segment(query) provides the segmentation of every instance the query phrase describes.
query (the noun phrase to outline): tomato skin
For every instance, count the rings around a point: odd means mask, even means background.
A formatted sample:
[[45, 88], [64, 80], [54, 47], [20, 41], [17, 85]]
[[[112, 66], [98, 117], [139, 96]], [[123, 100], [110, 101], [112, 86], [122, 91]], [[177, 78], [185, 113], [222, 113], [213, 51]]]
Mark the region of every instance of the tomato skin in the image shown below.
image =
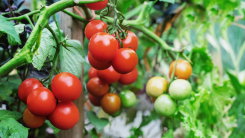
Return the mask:
[[[179, 79], [187, 79], [191, 76], [192, 72], [192, 68], [188, 61], [181, 59], [180, 58], [177, 62], [177, 63], [174, 75], [175, 76]], [[175, 64], [176, 61], [173, 61], [170, 66], [169, 76], [171, 79], [171, 77]]]
[[87, 84], [87, 88], [88, 92], [92, 94], [93, 96], [100, 97], [106, 94], [107, 92], [108, 94], [109, 89], [109, 85], [106, 83], [102, 81], [97, 77], [90, 79], [88, 83]]
[[168, 84], [166, 79], [162, 77], [156, 76], [157, 77], [152, 77], [147, 83], [146, 87], [146, 91], [149, 96], [155, 98], [161, 95], [165, 92], [167, 91]]
[[100, 106], [101, 97], [96, 97], [89, 93], [88, 96], [90, 102], [95, 106]]
[[88, 74], [90, 80], [91, 79], [95, 77], [99, 77], [97, 75], [97, 70], [95, 68], [91, 67]]
[[37, 116], [31, 113], [28, 108], [26, 108], [23, 114], [23, 119], [26, 125], [31, 128], [36, 128], [40, 127], [45, 123], [46, 117], [41, 116]]
[[76, 125], [79, 120], [79, 111], [75, 104], [71, 102], [60, 102], [62, 103], [58, 103], [57, 106], [53, 112], [48, 117], [48, 118], [52, 125], [53, 125], [59, 129], [66, 130], [70, 129], [71, 128], [75, 125]]
[[89, 22], [86, 27], [85, 30], [85, 35], [88, 40], [90, 40], [92, 36], [99, 32], [104, 32], [104, 30], [107, 30], [107, 24], [104, 22], [100, 20], [94, 20], [90, 22]]
[[157, 113], [163, 116], [169, 116], [173, 115], [176, 109], [176, 104], [170, 96], [166, 94], [162, 94], [164, 95], [159, 96], [156, 100], [154, 104], [155, 109]]
[[117, 112], [120, 108], [121, 104], [121, 100], [120, 100], [119, 96], [113, 93], [109, 93], [105, 94], [101, 100], [101, 106], [104, 111], [109, 114], [113, 114]]
[[100, 10], [104, 9], [107, 5], [108, 4], [108, 0], [103, 0], [105, 1], [98, 2], [87, 4], [85, 4], [86, 7], [92, 10]]
[[102, 62], [109, 62], [114, 59], [118, 50], [118, 44], [115, 38], [111, 35], [107, 33], [103, 32], [100, 32], [92, 36], [89, 43], [89, 49], [90, 53], [95, 60]]
[[179, 100], [184, 100], [190, 97], [192, 92], [192, 88], [190, 83], [187, 81], [183, 79], [179, 79], [175, 80], [170, 84], [169, 91], [170, 96], [174, 99]]
[[133, 32], [129, 31], [128, 30], [128, 34], [126, 38], [122, 40], [123, 44], [123, 47], [126, 48], [130, 48], [134, 50], [136, 53], [136, 51], [138, 47], [138, 38], [137, 37]]
[[51, 88], [56, 98], [63, 102], [70, 102], [74, 101], [80, 97], [82, 90], [82, 86], [80, 80], [74, 75], [70, 73], [66, 72], [62, 72], [62, 73], [57, 74], [53, 79], [51, 83]]
[[123, 108], [120, 108], [116, 113], [112, 114], [110, 114], [110, 116], [115, 117], [120, 116], [123, 110]]
[[53, 93], [48, 89], [44, 87], [40, 87], [32, 91], [29, 95], [27, 99], [27, 104], [28, 108], [32, 114], [39, 116], [47, 116], [53, 112], [56, 106], [56, 100]]
[[122, 74], [117, 73], [111, 65], [108, 69], [102, 70], [98, 70], [97, 73], [98, 78], [104, 82], [110, 84], [112, 84], [116, 82], [120, 79], [121, 75]]
[[25, 103], [26, 105], [27, 101], [27, 98], [30, 93], [35, 89], [39, 87], [44, 87], [40, 81], [34, 78], [31, 78], [27, 79], [21, 83], [18, 89], [18, 95], [21, 101]]
[[90, 65], [94, 68], [98, 70], [103, 70], [108, 68], [112, 65], [111, 64], [110, 62], [100, 62], [94, 59], [90, 53], [89, 51], [88, 53], [88, 58]]
[[132, 91], [126, 90], [128, 91], [124, 91], [120, 92], [120, 96], [121, 102], [123, 107], [128, 108], [129, 108], [135, 105], [136, 101], [136, 97], [134, 93]]
[[124, 85], [128, 85], [133, 83], [137, 80], [138, 76], [138, 71], [136, 67], [134, 70], [126, 74], [122, 74], [119, 80], [117, 81], [120, 83]]
[[112, 65], [115, 70], [119, 73], [122, 74], [126, 74], [134, 70], [138, 62], [138, 58], [137, 55], [134, 50], [133, 50], [129, 48], [123, 48], [119, 49], [115, 57], [112, 61]]

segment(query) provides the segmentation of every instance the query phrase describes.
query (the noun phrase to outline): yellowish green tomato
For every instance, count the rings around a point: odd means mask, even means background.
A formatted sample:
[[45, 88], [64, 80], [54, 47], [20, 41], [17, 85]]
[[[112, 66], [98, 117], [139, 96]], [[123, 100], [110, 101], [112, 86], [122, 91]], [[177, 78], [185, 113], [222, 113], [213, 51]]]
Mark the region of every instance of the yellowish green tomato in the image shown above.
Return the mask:
[[120, 116], [123, 110], [122, 106], [116, 113], [112, 114], [110, 114], [110, 116], [115, 117], [119, 116], [119, 114]]
[[166, 79], [162, 77], [156, 76], [157, 77], [152, 77], [147, 83], [146, 87], [146, 91], [149, 96], [155, 98], [161, 95], [165, 92], [167, 91], [167, 89], [168, 83]]
[[134, 93], [132, 91], [126, 90], [127, 91], [123, 91], [120, 93], [120, 97], [121, 101], [123, 107], [128, 108], [129, 108], [135, 105], [136, 101], [136, 97]]
[[190, 97], [192, 92], [192, 88], [190, 83], [186, 80], [182, 79], [176, 79], [178, 80], [174, 80], [170, 85], [169, 90], [170, 95], [173, 99], [180, 100], [184, 100]]
[[160, 96], [156, 99], [154, 106], [157, 113], [163, 116], [169, 116], [173, 115], [176, 109], [176, 104], [170, 96], [166, 94], [164, 94]]

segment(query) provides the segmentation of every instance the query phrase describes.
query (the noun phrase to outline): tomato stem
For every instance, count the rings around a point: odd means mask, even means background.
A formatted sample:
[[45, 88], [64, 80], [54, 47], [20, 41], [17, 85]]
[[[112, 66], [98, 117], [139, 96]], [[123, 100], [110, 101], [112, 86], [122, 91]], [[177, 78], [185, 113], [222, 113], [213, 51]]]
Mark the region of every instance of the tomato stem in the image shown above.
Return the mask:
[[179, 60], [180, 53], [177, 53], [177, 54], [174, 67], [173, 71], [171, 75], [171, 79], [169, 83], [169, 87], [170, 86], [174, 78], [175, 71], [177, 64], [178, 58]]

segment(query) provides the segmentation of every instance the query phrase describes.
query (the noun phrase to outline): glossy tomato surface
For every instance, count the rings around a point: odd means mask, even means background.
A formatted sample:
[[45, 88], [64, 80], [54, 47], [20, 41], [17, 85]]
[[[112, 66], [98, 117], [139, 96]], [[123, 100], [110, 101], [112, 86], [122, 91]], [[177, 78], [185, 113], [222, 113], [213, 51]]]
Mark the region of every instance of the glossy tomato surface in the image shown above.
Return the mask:
[[111, 65], [108, 69], [102, 70], [98, 70], [97, 73], [98, 78], [104, 82], [109, 83], [107, 84], [112, 84], [116, 82], [120, 79], [121, 75], [122, 74], [117, 73]]
[[109, 68], [111, 66], [111, 62], [101, 62], [94, 59], [90, 53], [89, 51], [88, 54], [88, 58], [90, 65], [94, 68], [98, 70], [103, 70]]
[[57, 99], [58, 99], [63, 102], [70, 102], [74, 101], [80, 97], [82, 90], [82, 86], [80, 80], [74, 75], [70, 73], [66, 72], [62, 72], [62, 73], [57, 74], [53, 79], [51, 83], [51, 87], [52, 91]]
[[76, 125], [79, 120], [79, 111], [75, 104], [71, 102], [60, 102], [62, 103], [58, 103], [57, 106], [53, 112], [48, 117], [48, 118], [52, 125], [54, 125], [56, 128], [64, 130], [67, 130], [71, 128], [75, 125]]
[[[177, 63], [174, 75], [175, 76], [179, 79], [187, 79], [191, 76], [192, 72], [192, 68], [188, 61], [181, 59], [180, 58], [177, 62]], [[175, 61], [173, 61], [170, 66], [169, 78], [170, 76], [170, 79], [175, 65]]]
[[97, 70], [95, 68], [91, 67], [88, 74], [90, 80], [91, 79], [95, 77], [97, 77]]
[[190, 83], [186, 80], [182, 79], [179, 79], [175, 80], [170, 84], [169, 91], [170, 96], [174, 99], [179, 100], [184, 100], [190, 97], [192, 92], [192, 88]]
[[40, 87], [32, 91], [29, 95], [27, 99], [27, 104], [28, 108], [34, 115], [41, 116], [47, 116], [53, 112], [56, 106], [56, 100], [53, 93], [48, 89], [44, 87]]
[[117, 81], [120, 83], [124, 85], [128, 85], [133, 83], [137, 80], [138, 76], [138, 71], [136, 67], [134, 70], [126, 74], [122, 74], [119, 80]]
[[28, 108], [26, 108], [23, 114], [23, 120], [28, 127], [33, 128], [37, 128], [41, 126], [45, 123], [46, 117], [47, 116], [37, 116], [31, 113]]
[[87, 4], [85, 4], [86, 7], [92, 10], [100, 10], [104, 9], [107, 5], [108, 4], [108, 0], [103, 0], [105, 1], [98, 2]]
[[120, 100], [119, 96], [113, 93], [107, 93], [106, 96], [105, 94], [101, 100], [101, 106], [104, 111], [109, 114], [113, 114], [117, 112], [120, 108], [121, 104], [121, 100]]
[[88, 40], [90, 40], [92, 36], [99, 32], [103, 32], [107, 30], [107, 24], [104, 22], [100, 20], [94, 20], [90, 22], [89, 22], [86, 27], [85, 30], [85, 36], [86, 36]]
[[123, 47], [126, 48], [130, 48], [134, 50], [136, 53], [136, 51], [138, 47], [138, 38], [137, 37], [133, 32], [129, 31], [128, 30], [128, 34], [126, 38], [121, 40], [123, 43]]
[[136, 97], [134, 93], [131, 91], [128, 90], [120, 92], [120, 96], [121, 102], [123, 107], [128, 108], [129, 108], [135, 105], [136, 101]]
[[107, 92], [108, 94], [109, 89], [109, 85], [106, 83], [102, 81], [97, 77], [90, 79], [88, 83], [87, 84], [87, 88], [88, 92], [92, 94], [93, 96], [100, 97], [106, 94]]
[[167, 91], [168, 83], [166, 79], [162, 77], [156, 76], [157, 77], [152, 77], [147, 83], [146, 87], [146, 91], [149, 96], [155, 98], [161, 95], [165, 92]]
[[102, 97], [96, 97], [89, 93], [88, 96], [90, 102], [95, 106], [100, 106], [100, 102]]
[[114, 59], [118, 50], [118, 44], [116, 39], [111, 35], [107, 33], [103, 32], [100, 32], [92, 36], [89, 43], [89, 51], [93, 58], [98, 61], [103, 62], [109, 62]]
[[159, 96], [156, 100], [154, 104], [155, 109], [157, 113], [163, 116], [169, 116], [173, 115], [176, 109], [176, 104], [170, 96], [166, 94], [162, 94], [164, 95]]
[[137, 55], [134, 50], [133, 50], [129, 48], [123, 48], [119, 49], [115, 57], [112, 61], [112, 65], [113, 67], [116, 71], [117, 72], [121, 74], [126, 74], [134, 70], [135, 69], [138, 62], [138, 58]]
[[28, 78], [30, 79], [27, 79], [21, 83], [18, 89], [18, 95], [21, 101], [25, 103], [26, 105], [27, 101], [27, 98], [30, 93], [35, 89], [39, 87], [43, 87], [42, 83], [38, 80], [33, 78]]

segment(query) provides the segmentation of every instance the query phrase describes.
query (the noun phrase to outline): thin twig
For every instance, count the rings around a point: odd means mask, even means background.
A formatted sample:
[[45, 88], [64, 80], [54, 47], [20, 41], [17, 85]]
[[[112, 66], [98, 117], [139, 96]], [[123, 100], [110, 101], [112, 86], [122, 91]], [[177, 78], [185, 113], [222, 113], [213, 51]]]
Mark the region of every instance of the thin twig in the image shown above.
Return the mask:
[[8, 4], [9, 8], [10, 11], [14, 18], [16, 16], [14, 14], [11, 7], [10, 0], [8, 0]]

